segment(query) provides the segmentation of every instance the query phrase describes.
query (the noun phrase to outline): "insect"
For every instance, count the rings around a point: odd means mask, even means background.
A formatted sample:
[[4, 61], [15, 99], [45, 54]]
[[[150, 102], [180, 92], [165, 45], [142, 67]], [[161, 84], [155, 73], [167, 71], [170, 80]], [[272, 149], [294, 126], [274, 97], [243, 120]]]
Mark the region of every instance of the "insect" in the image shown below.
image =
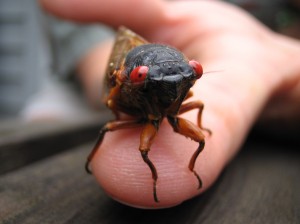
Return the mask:
[[[148, 156], [152, 143], [157, 133], [163, 119], [167, 118], [174, 131], [199, 143], [198, 147], [192, 156], [190, 160], [188, 168], [196, 177], [198, 181], [198, 188], [202, 188], [202, 182], [200, 177], [194, 169], [195, 162], [198, 156], [203, 149], [205, 144], [205, 136], [202, 132], [203, 129], [211, 134], [210, 130], [203, 128], [201, 122], [201, 118], [204, 105], [201, 101], [184, 102], [194, 94], [190, 89], [198, 79], [202, 76], [203, 72], [202, 66], [196, 60], [189, 60], [180, 52], [174, 48], [166, 45], [148, 43], [145, 39], [124, 27], [120, 27], [117, 33], [116, 39], [108, 65], [105, 78], [105, 83], [107, 90], [105, 96], [106, 105], [110, 108], [115, 115], [116, 119], [105, 124], [100, 131], [96, 144], [87, 159], [85, 168], [90, 174], [89, 164], [96, 152], [100, 147], [104, 137], [107, 132], [122, 129], [139, 127], [143, 127], [141, 132], [139, 149], [143, 160], [151, 170], [153, 182], [153, 197], [155, 202], [159, 202], [157, 194], [157, 185], [158, 174], [155, 166]], [[177, 116], [194, 109], [198, 109], [197, 125], [185, 119]], [[131, 119], [122, 119], [119, 113], [124, 113], [131, 116]]]

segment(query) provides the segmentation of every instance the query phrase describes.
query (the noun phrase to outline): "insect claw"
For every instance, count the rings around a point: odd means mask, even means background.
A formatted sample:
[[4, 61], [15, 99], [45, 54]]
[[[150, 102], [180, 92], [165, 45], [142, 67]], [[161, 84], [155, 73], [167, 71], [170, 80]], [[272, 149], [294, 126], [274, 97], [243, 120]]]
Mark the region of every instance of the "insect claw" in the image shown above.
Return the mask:
[[159, 202], [157, 195], [156, 189], [157, 181], [158, 177], [157, 172], [155, 167], [148, 157], [148, 150], [144, 150], [142, 151], [141, 149], [141, 154], [144, 161], [148, 166], [150, 169], [152, 174], [153, 184], [153, 195], [155, 202]]
[[199, 184], [197, 189], [201, 189], [202, 187], [202, 181], [200, 177], [197, 173], [197, 172], [193, 170], [193, 172], [197, 179]]
[[88, 174], [92, 174], [92, 172], [90, 168], [90, 161], [86, 161], [85, 165], [85, 169]]
[[153, 193], [154, 201], [157, 203], [159, 203], [158, 196], [157, 198], [156, 186], [156, 182], [158, 181], [154, 180], [153, 187]]
[[212, 135], [212, 131], [210, 129], [204, 128], [200, 128], [204, 131], [207, 132], [210, 137]]

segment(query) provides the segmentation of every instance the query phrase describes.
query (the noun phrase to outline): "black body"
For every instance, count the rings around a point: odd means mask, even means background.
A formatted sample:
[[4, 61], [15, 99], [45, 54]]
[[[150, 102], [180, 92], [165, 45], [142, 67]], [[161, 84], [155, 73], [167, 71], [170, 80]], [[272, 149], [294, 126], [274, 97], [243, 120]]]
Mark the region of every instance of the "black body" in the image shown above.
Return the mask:
[[[174, 48], [168, 46], [156, 44], [146, 44], [134, 48], [128, 53], [124, 63], [125, 68], [124, 72], [127, 80], [121, 86], [119, 98], [117, 102], [121, 108], [125, 109], [125, 112], [134, 115], [147, 116], [150, 114], [158, 118], [161, 118], [166, 115], [176, 115], [182, 102], [189, 90], [196, 80], [196, 76], [192, 68], [183, 54]], [[129, 76], [132, 70], [137, 67], [144, 65], [150, 67], [146, 78], [143, 83], [135, 84], [130, 82]]]

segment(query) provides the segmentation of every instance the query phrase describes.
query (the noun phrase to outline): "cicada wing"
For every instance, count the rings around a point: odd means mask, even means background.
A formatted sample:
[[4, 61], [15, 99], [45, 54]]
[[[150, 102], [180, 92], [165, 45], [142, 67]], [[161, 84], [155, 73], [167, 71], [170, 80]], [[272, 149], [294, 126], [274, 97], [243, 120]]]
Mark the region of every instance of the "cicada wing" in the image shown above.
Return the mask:
[[108, 73], [111, 74], [116, 70], [122, 69], [121, 68], [129, 51], [138, 46], [141, 45], [148, 43], [146, 40], [137, 34], [130, 30], [125, 27], [120, 27], [117, 33], [115, 42], [112, 51], [109, 61], [108, 68]]
[[115, 84], [116, 86], [116, 79], [118, 79], [118, 74], [120, 70], [124, 69], [124, 64], [126, 56], [127, 55], [129, 51], [138, 46], [149, 43], [146, 40], [140, 36], [129, 29], [123, 26], [121, 26], [118, 30], [116, 36], [115, 41], [109, 60], [106, 72], [104, 83], [105, 87], [104, 86], [103, 97], [105, 101], [106, 97], [105, 97], [110, 90]]

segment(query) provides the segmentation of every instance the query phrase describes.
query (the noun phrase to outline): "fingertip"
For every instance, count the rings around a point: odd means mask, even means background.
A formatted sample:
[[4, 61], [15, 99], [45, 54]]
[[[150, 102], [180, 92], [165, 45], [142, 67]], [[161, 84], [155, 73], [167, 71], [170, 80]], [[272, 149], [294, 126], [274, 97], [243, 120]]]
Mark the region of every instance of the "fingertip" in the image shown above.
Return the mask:
[[114, 199], [124, 204], [140, 208], [162, 208], [171, 207], [180, 204], [184, 201], [193, 197], [204, 191], [210, 184], [209, 175], [202, 175], [205, 167], [201, 166], [207, 163], [201, 163], [204, 158], [197, 160], [197, 168], [204, 184], [203, 188], [198, 189], [198, 181], [188, 167], [189, 160], [194, 151], [197, 147], [197, 143], [175, 134], [170, 126], [163, 124], [156, 139], [149, 153], [149, 157], [158, 171], [157, 194], [159, 202], [155, 202], [153, 194], [153, 181], [149, 167], [144, 163], [138, 150], [140, 129], [125, 130], [109, 133], [105, 138], [101, 148], [95, 156], [92, 163], [93, 173], [105, 192]]

